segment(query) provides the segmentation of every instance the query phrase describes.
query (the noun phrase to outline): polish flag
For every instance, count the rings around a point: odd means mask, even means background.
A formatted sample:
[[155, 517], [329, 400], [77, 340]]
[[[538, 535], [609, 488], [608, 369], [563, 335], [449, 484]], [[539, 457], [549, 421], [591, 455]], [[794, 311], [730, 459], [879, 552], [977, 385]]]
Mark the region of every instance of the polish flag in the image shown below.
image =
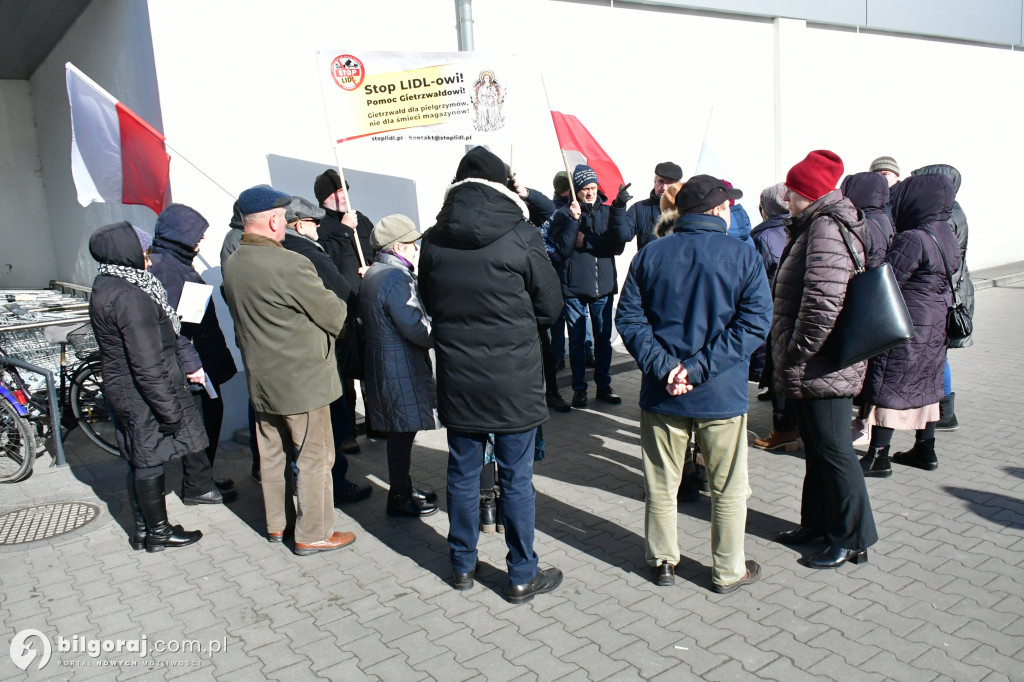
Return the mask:
[[[568, 162], [570, 174], [577, 164], [585, 164], [593, 168], [598, 177], [599, 188], [606, 196], [609, 202], [617, 196], [620, 187], [624, 182], [620, 172], [615, 163], [580, 121], [574, 116], [551, 111], [558, 142]], [[579, 191], [578, 187], [573, 186], [573, 191]]]
[[164, 137], [136, 114], [100, 87], [69, 62], [66, 66], [66, 83], [70, 105], [72, 125], [72, 171], [80, 205], [86, 206], [95, 201], [145, 205], [159, 215], [167, 203], [166, 198], [169, 179], [169, 158], [164, 147]]

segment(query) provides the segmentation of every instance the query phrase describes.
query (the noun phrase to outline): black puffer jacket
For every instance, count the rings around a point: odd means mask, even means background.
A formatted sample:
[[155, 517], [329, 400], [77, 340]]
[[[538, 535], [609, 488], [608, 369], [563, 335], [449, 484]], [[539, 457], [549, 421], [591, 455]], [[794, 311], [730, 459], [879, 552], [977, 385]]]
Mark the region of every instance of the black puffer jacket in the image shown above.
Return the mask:
[[[177, 355], [177, 336], [164, 310], [141, 288], [119, 277], [99, 273], [94, 282], [90, 302], [90, 318], [100, 350], [105, 397], [116, 417], [118, 449], [136, 468], [155, 467], [175, 458], [206, 449], [208, 442], [198, 409], [191, 398], [185, 374]], [[130, 224], [124, 222], [101, 227], [89, 239], [90, 254], [100, 263], [124, 266], [140, 270], [144, 269], [144, 258], [138, 238]], [[171, 425], [177, 429], [175, 436], [165, 435], [159, 431], [160, 425]]]
[[[951, 270], [958, 267], [960, 258], [956, 238], [948, 223], [955, 191], [951, 180], [945, 175], [911, 176], [899, 184], [894, 204], [897, 236], [885, 259], [892, 267], [914, 324], [914, 338], [870, 360], [865, 389], [865, 399], [872, 404], [893, 409], [919, 408], [939, 402], [943, 396], [942, 373], [946, 350], [946, 316], [952, 297], [942, 258], [943, 253]], [[933, 235], [942, 249], [941, 253], [929, 234]]]
[[813, 203], [798, 216], [792, 218], [788, 226], [789, 240], [780, 260], [773, 287], [774, 315], [769, 339], [775, 371], [775, 389], [789, 398], [831, 398], [856, 396], [862, 388], [866, 363], [862, 362], [839, 369], [822, 350], [845, 300], [847, 286], [855, 271], [849, 251], [841, 236], [838, 220], [845, 221], [854, 237], [851, 241], [862, 263], [864, 256], [865, 229], [856, 209], [838, 190], [833, 190]]
[[366, 273], [359, 297], [366, 336], [365, 382], [369, 421], [378, 428], [396, 432], [413, 432], [439, 428], [435, 382], [428, 350], [433, 344], [430, 318], [426, 315], [419, 298], [415, 275], [402, 259], [388, 252], [380, 252]]
[[478, 433], [520, 433], [537, 426], [547, 420], [538, 325], [553, 325], [563, 306], [556, 274], [548, 258], [537, 229], [529, 223], [526, 205], [503, 185], [470, 178], [449, 187], [435, 226], [424, 234], [419, 266], [420, 295], [432, 320], [437, 367], [437, 389], [441, 422], [450, 429]]
[[[181, 204], [172, 204], [161, 212], [156, 222], [150, 271], [160, 280], [167, 292], [169, 305], [173, 308], [177, 308], [185, 282], [206, 283], [193, 266], [197, 246], [208, 228], [208, 222], [196, 210]], [[181, 334], [191, 341], [201, 361], [203, 368], [213, 383], [219, 386], [235, 376], [237, 369], [221, 329], [213, 300], [208, 302], [203, 318], [198, 323], [182, 323]]]
[[886, 179], [877, 172], [863, 172], [847, 176], [843, 181], [840, 187], [841, 192], [854, 206], [862, 211], [868, 239], [866, 263], [867, 267], [876, 267], [884, 261], [887, 251], [895, 237], [895, 232], [885, 209], [889, 201], [889, 188]]
[[[565, 298], [585, 298], [594, 299], [617, 293], [618, 285], [615, 262], [615, 257], [622, 253], [625, 245], [630, 239], [625, 217], [625, 209], [613, 207], [604, 203], [607, 197], [599, 190], [595, 204], [580, 203], [581, 215], [579, 220], [573, 220], [568, 205], [557, 210], [552, 219], [550, 237], [562, 261], [562, 293]], [[577, 248], [577, 237], [580, 232], [584, 235], [583, 247]]]
[[[953, 275], [953, 283], [956, 288], [956, 300], [964, 303], [973, 318], [975, 303], [975, 289], [967, 266], [966, 255], [968, 243], [968, 223], [964, 212], [958, 202], [954, 200], [949, 222], [958, 240], [961, 260], [961, 264]], [[947, 164], [937, 164], [923, 167], [912, 172], [911, 176], [930, 174], [940, 174], [949, 177], [953, 183], [955, 193], [958, 193], [961, 183], [961, 174], [956, 168]], [[973, 345], [972, 336], [949, 344], [949, 347], [958, 348], [967, 347]]]

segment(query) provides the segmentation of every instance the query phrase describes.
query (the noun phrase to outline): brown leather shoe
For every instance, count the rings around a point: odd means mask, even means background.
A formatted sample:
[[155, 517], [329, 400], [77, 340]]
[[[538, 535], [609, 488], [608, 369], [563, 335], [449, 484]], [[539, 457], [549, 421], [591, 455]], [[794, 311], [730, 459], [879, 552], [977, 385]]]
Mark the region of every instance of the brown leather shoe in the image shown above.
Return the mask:
[[328, 551], [344, 547], [354, 542], [356, 536], [350, 532], [335, 531], [329, 538], [322, 541], [311, 543], [295, 543], [295, 554], [302, 556], [310, 555], [320, 552]]
[[799, 431], [793, 431], [781, 432], [773, 429], [767, 438], [758, 438], [751, 442], [753, 446], [767, 451], [783, 448], [787, 451], [792, 452], [798, 450]]
[[279, 531], [275, 532], [267, 532], [267, 538], [268, 542], [275, 543], [279, 543], [283, 542], [284, 531]]
[[713, 584], [713, 590], [718, 593], [725, 594], [733, 592], [742, 586], [751, 584], [757, 581], [761, 576], [761, 567], [755, 560], [746, 560], [745, 563], [746, 570], [744, 576], [739, 580], [729, 585], [725, 585]]

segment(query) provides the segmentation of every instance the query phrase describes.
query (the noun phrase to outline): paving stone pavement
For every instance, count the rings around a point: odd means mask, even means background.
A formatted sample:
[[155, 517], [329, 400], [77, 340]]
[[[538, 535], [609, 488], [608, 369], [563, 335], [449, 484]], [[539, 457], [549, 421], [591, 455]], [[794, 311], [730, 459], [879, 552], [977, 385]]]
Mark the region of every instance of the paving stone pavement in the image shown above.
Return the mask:
[[[939, 435], [940, 468], [933, 473], [898, 467], [891, 479], [867, 481], [880, 536], [868, 564], [818, 572], [796, 563], [802, 552], [771, 542], [772, 535], [797, 520], [803, 467], [800, 453], [772, 454], [751, 450], [747, 554], [763, 564], [763, 580], [728, 596], [710, 593], [709, 499], [679, 507], [679, 537], [683, 554], [676, 587], [659, 589], [649, 581], [642, 550], [643, 508], [638, 427], [639, 372], [628, 367], [613, 378], [624, 404], [553, 415], [545, 427], [547, 457], [536, 465], [538, 551], [542, 566], [557, 565], [566, 575], [559, 590], [515, 607], [501, 597], [506, 584], [502, 535], [481, 535], [478, 586], [464, 594], [448, 587], [447, 518], [443, 512], [422, 520], [394, 520], [384, 515], [386, 470], [384, 443], [361, 440], [363, 452], [350, 458], [353, 477], [367, 476], [377, 488], [370, 500], [337, 511], [337, 526], [359, 536], [350, 548], [305, 558], [264, 540], [259, 488], [248, 476], [248, 450], [226, 444], [218, 460], [218, 474], [234, 477], [242, 498], [226, 507], [184, 507], [175, 494], [167, 497], [171, 520], [206, 533], [201, 542], [189, 548], [155, 554], [129, 550], [121, 464], [74, 433], [68, 441], [69, 468], [46, 468], [46, 456], [28, 481], [0, 487], [0, 513], [53, 500], [93, 501], [103, 508], [99, 519], [69, 535], [41, 542], [0, 547], [0, 680], [95, 679], [447, 680], [878, 680], [1024, 680], [1024, 464], [1021, 459], [1024, 370], [1020, 348], [1024, 325], [1024, 284], [1009, 284], [978, 292], [976, 346], [950, 353], [960, 430]], [[446, 460], [444, 431], [417, 436], [413, 478], [443, 492]], [[56, 647], [46, 668], [21, 672], [6, 653], [11, 637], [29, 627], [45, 634]], [[56, 651], [58, 637], [94, 640], [146, 639], [148, 654]], [[770, 429], [770, 408], [754, 400], [748, 424], [755, 435]], [[185, 640], [200, 642], [204, 651], [174, 651]], [[911, 444], [911, 433], [896, 433], [895, 448]]]

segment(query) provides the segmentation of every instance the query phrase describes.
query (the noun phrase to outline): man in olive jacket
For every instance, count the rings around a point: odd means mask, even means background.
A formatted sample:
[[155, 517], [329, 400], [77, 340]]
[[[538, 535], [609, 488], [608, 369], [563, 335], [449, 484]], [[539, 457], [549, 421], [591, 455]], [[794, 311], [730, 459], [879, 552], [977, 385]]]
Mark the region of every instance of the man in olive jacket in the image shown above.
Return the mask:
[[285, 209], [292, 197], [263, 184], [242, 192], [237, 202], [245, 225], [240, 245], [223, 266], [224, 289], [246, 371], [249, 394], [256, 415], [268, 540], [280, 543], [285, 532], [286, 468], [290, 453], [297, 452], [298, 480], [298, 511], [295, 530], [295, 554], [304, 555], [343, 547], [356, 539], [352, 533], [334, 531], [333, 487], [330, 472], [336, 456], [328, 406], [342, 394], [333, 345], [346, 317], [346, 304], [325, 287], [308, 259], [281, 247], [286, 228]]

